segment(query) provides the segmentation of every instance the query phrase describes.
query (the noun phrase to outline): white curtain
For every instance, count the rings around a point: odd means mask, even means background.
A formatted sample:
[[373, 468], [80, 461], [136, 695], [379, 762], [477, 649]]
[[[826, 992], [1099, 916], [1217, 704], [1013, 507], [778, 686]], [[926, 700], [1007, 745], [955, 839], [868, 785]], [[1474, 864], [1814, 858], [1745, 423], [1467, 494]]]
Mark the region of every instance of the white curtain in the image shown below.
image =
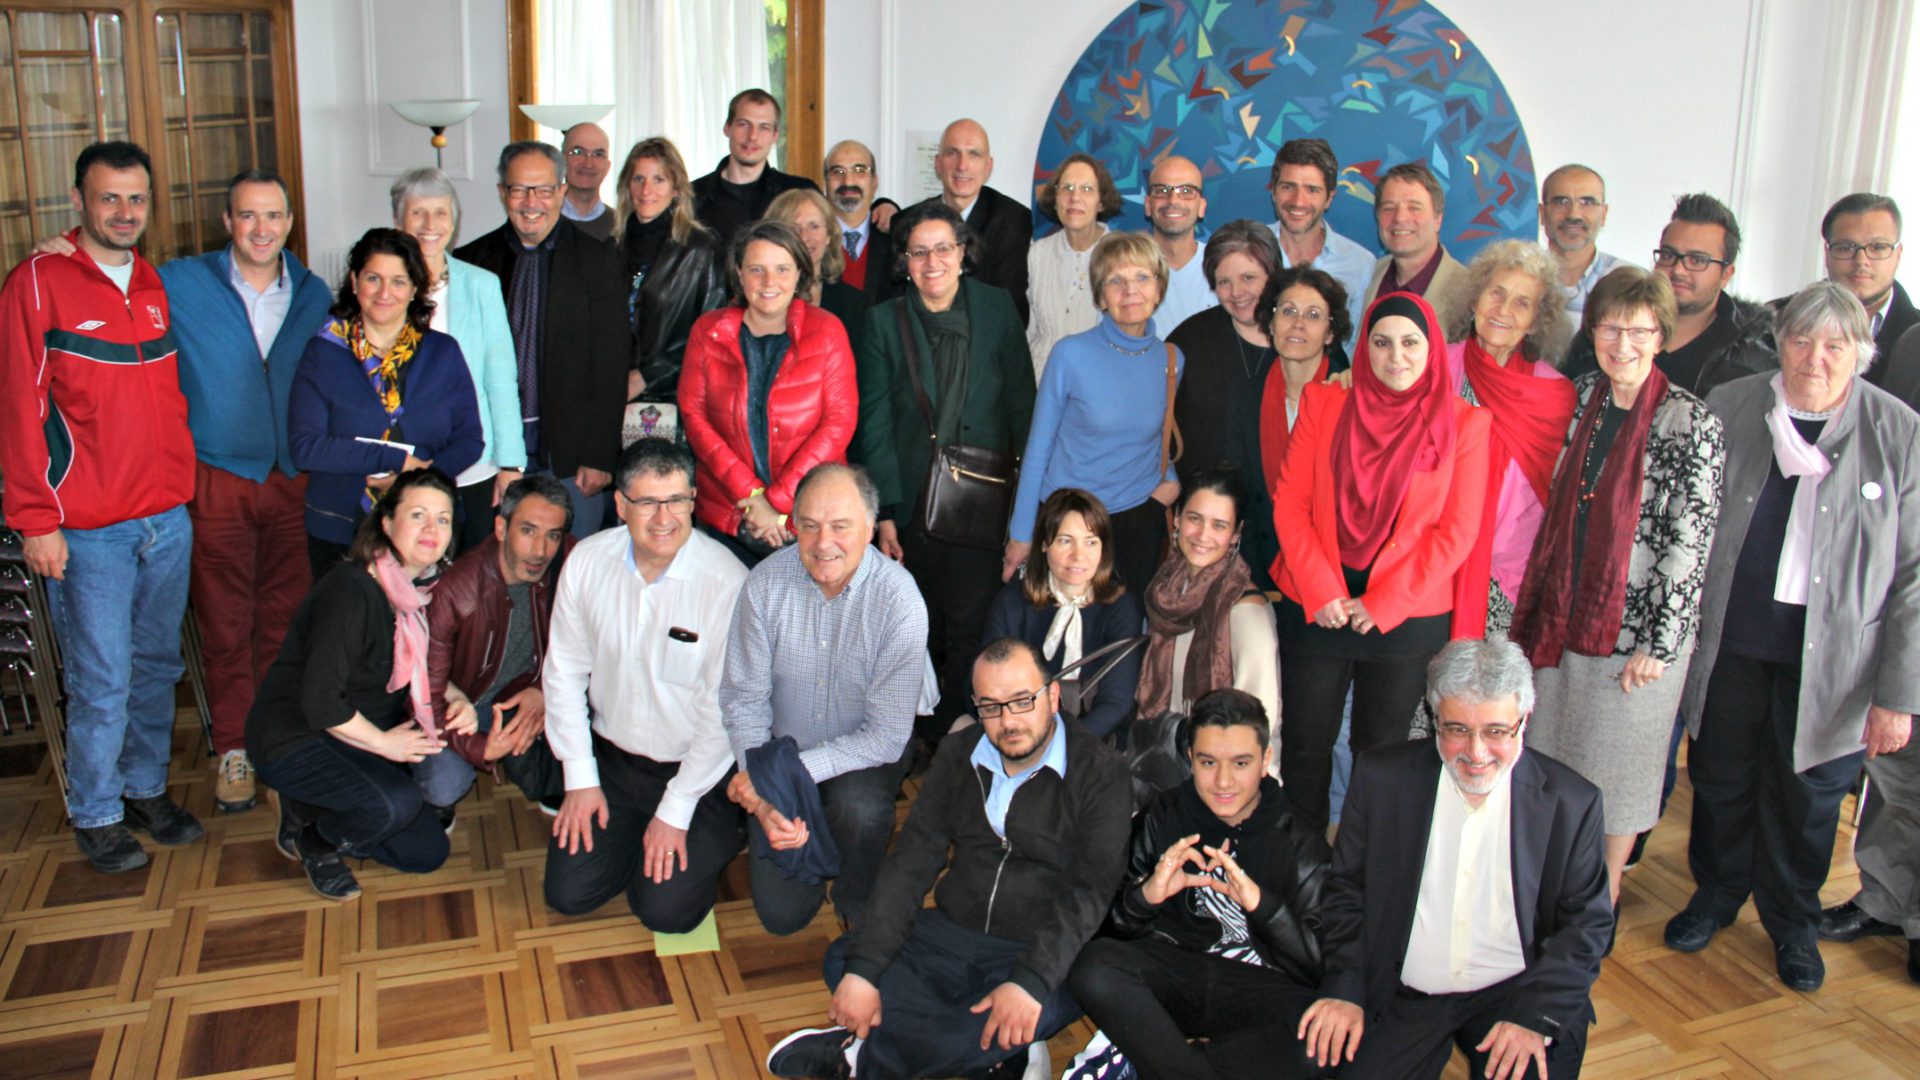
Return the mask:
[[1907, 106], [1907, 124], [1902, 125], [1903, 100], [1915, 95], [1914, 81], [1908, 77], [1907, 53], [1914, 34], [1914, 0], [1877, 0], [1834, 5], [1830, 27], [1829, 62], [1838, 73], [1827, 111], [1828, 146], [1824, 165], [1826, 202], [1855, 190], [1887, 193], [1896, 157], [1911, 161], [1916, 147], [1900, 148], [1901, 127], [1911, 128], [1917, 102]]
[[[740, 90], [758, 86], [779, 94], [782, 89], [769, 86], [765, 0], [538, 0], [536, 98], [543, 103], [611, 103], [615, 108], [601, 123], [609, 134], [614, 165], [602, 194], [611, 203], [620, 162], [635, 141], [663, 134], [674, 141], [694, 178], [707, 173], [728, 152], [724, 129], [728, 101]], [[559, 145], [561, 132], [541, 127], [538, 136]]]

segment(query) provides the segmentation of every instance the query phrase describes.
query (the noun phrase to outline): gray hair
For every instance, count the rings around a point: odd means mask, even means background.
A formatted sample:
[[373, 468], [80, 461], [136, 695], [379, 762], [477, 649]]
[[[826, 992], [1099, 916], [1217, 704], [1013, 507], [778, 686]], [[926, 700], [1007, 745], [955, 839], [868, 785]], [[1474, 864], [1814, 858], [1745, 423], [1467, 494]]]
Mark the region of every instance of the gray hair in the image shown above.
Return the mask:
[[399, 175], [390, 188], [392, 213], [396, 227], [400, 227], [403, 210], [407, 201], [413, 199], [446, 197], [451, 200], [456, 234], [461, 213], [461, 207], [458, 192], [444, 172], [437, 168], [416, 168]]
[[795, 490], [793, 505], [796, 510], [809, 488], [817, 482], [837, 477], [849, 478], [855, 486], [867, 511], [870, 524], [877, 524], [880, 504], [878, 491], [867, 470], [860, 466], [837, 462], [830, 462], [815, 466], [804, 475]]
[[564, 183], [566, 173], [563, 155], [559, 149], [548, 143], [536, 140], [522, 140], [510, 143], [502, 150], [497, 166], [498, 183], [503, 186], [507, 183], [507, 172], [512, 162], [523, 155], [540, 154], [546, 157], [553, 166], [556, 183]]
[[695, 461], [689, 449], [665, 438], [649, 437], [639, 439], [623, 449], [617, 459], [613, 477], [618, 490], [624, 495], [633, 479], [641, 475], [671, 476], [675, 473], [683, 474], [689, 487], [695, 487]]
[[1446, 331], [1449, 341], [1464, 341], [1473, 333], [1474, 307], [1496, 274], [1511, 270], [1518, 271], [1536, 280], [1541, 287], [1541, 296], [1535, 310], [1535, 319], [1524, 341], [1534, 358], [1555, 366], [1566, 351], [1571, 331], [1564, 316], [1566, 299], [1558, 284], [1558, 266], [1550, 254], [1537, 243], [1508, 239], [1487, 245], [1468, 264], [1466, 281], [1456, 294], [1468, 300], [1453, 314]]
[[551, 474], [543, 473], [523, 476], [509, 484], [502, 494], [496, 512], [500, 519], [510, 521], [521, 502], [527, 497], [537, 497], [547, 501], [564, 511], [565, 517], [564, 529], [570, 531], [574, 517], [572, 502], [564, 485]]
[[1776, 314], [1774, 324], [1775, 341], [1782, 342], [1797, 335], [1836, 331], [1853, 342], [1857, 351], [1856, 374], [1863, 374], [1869, 369], [1876, 356], [1876, 345], [1872, 335], [1870, 319], [1855, 294], [1845, 287], [1826, 278], [1808, 286], [1791, 297]]
[[1428, 703], [1437, 715], [1441, 701], [1451, 698], [1467, 704], [1481, 704], [1516, 697], [1519, 716], [1529, 715], [1536, 701], [1532, 666], [1521, 647], [1504, 638], [1485, 639], [1462, 639], [1451, 641], [1428, 664]]

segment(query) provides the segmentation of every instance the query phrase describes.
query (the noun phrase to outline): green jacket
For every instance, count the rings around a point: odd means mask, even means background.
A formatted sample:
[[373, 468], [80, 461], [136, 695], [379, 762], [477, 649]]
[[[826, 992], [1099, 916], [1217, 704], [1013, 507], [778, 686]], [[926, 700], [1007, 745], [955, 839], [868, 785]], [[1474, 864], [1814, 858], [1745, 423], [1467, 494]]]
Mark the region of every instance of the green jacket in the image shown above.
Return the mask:
[[[902, 296], [871, 308], [856, 342], [860, 413], [851, 456], [867, 468], [879, 491], [883, 519], [911, 514], [924, 484], [932, 447], [929, 426], [907, 375], [897, 311], [910, 301]], [[1022, 322], [1007, 291], [967, 277], [961, 283], [972, 324], [961, 443], [1019, 454], [1025, 446], [1035, 395], [1033, 370]], [[937, 379], [932, 369], [931, 348], [923, 328], [908, 305], [923, 384], [937, 412]]]

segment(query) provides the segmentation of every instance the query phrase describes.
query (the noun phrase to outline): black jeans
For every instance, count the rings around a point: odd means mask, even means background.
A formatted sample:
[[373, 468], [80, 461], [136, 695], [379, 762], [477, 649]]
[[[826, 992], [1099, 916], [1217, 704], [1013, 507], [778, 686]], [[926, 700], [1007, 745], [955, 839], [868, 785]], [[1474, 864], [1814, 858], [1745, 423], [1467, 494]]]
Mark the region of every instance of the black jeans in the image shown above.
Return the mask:
[[403, 872], [426, 873], [437, 869], [446, 861], [450, 843], [435, 814], [427, 807], [409, 765], [388, 760], [322, 733], [271, 762], [256, 762], [259, 778], [279, 793], [304, 805], [323, 838], [354, 858], [368, 858]]
[[981, 639], [990, 605], [1000, 586], [1001, 552], [952, 544], [927, 536], [916, 518], [897, 523], [905, 568], [912, 574], [928, 611], [928, 649], [938, 675], [940, 700], [930, 721], [917, 722], [917, 732], [930, 748], [937, 744], [957, 716], [971, 712], [971, 668], [983, 644]]
[[[1031, 944], [972, 932], [936, 910], [922, 910], [916, 915], [910, 932], [890, 966], [879, 978], [883, 1023], [871, 1030], [858, 1055], [856, 1070], [860, 1077], [893, 1078], [974, 1076], [1025, 1050], [1000, 1050], [997, 1039], [986, 1051], [979, 1046], [987, 1015], [970, 1009], [1011, 975], [1016, 960], [1027, 952]], [[1044, 997], [1035, 1037], [1041, 1043], [1079, 1017], [1080, 1009], [1063, 985]], [[823, 966], [828, 988], [836, 988], [844, 973], [849, 937], [843, 936], [830, 945]]]
[[1169, 540], [1168, 507], [1149, 497], [1135, 508], [1110, 513], [1114, 540], [1114, 570], [1125, 586], [1144, 602], [1148, 587], [1160, 564], [1162, 551]]
[[[1314, 988], [1297, 985], [1280, 971], [1184, 948], [1162, 940], [1095, 938], [1082, 949], [1067, 980], [1074, 998], [1141, 1075], [1159, 1080], [1237, 1080], [1288, 1080], [1322, 1075], [1295, 1035], [1300, 1017], [1318, 996]], [[1204, 1038], [1208, 1041], [1190, 1046], [1189, 1038]]]
[[458, 500], [459, 520], [456, 531], [457, 539], [454, 554], [464, 552], [481, 543], [494, 532], [495, 506], [492, 496], [495, 483], [494, 476], [475, 483], [458, 488]]
[[[897, 795], [910, 757], [900, 761], [849, 772], [822, 782], [819, 786], [826, 827], [841, 855], [841, 873], [833, 882], [832, 898], [837, 914], [849, 924], [856, 924], [872, 891], [895, 824]], [[748, 875], [756, 913], [767, 932], [781, 936], [796, 933], [810, 923], [826, 899], [826, 882], [810, 884], [788, 878], [770, 858], [751, 856]], [[762, 831], [757, 818], [748, 818], [749, 837]], [[808, 822], [809, 829], [818, 828], [820, 823]]]
[[307, 537], [307, 548], [312, 579], [315, 583], [328, 572], [347, 560], [349, 546], [337, 544], [316, 537], [309, 533]]
[[1687, 910], [1729, 923], [1751, 893], [1763, 925], [1776, 944], [1814, 944], [1821, 907], [1818, 893], [1828, 874], [1841, 804], [1851, 783], [1860, 773], [1864, 750], [1796, 773], [1793, 764], [1801, 670], [1797, 666], [1758, 660], [1723, 651], [1714, 663], [1697, 738], [1689, 745], [1688, 770], [1694, 788], [1688, 862], [1697, 887]]
[[[1429, 1080], [1440, 1077], [1456, 1046], [1469, 1060], [1468, 1076], [1485, 1077], [1489, 1054], [1475, 1049], [1510, 1005], [1512, 978], [1477, 992], [1428, 996], [1403, 987], [1378, 1019], [1369, 1017], [1355, 1060], [1339, 1070], [1340, 1080]], [[1547, 1051], [1547, 1072], [1553, 1080], [1578, 1080], [1586, 1046], [1590, 1013], [1557, 1032]], [[1538, 1068], [1529, 1060], [1524, 1073], [1510, 1073], [1516, 1079], [1539, 1080]]]
[[1392, 660], [1354, 661], [1283, 649], [1280, 667], [1282, 725], [1280, 749], [1281, 778], [1297, 822], [1323, 833], [1329, 821], [1333, 749], [1339, 733], [1349, 685], [1353, 693], [1352, 724], [1349, 742], [1354, 758], [1370, 748], [1407, 739], [1418, 704], [1425, 692], [1427, 655]]
[[671, 877], [657, 884], [645, 875], [643, 838], [669, 781], [678, 774], [679, 762], [660, 762], [628, 753], [596, 734], [592, 745], [609, 816], [605, 829], [590, 824], [594, 847], [569, 853], [556, 842], [550, 842], [545, 871], [545, 895], [548, 906], [564, 915], [588, 914], [624, 890], [630, 910], [651, 932], [686, 933], [698, 926], [714, 906], [718, 877], [742, 847], [742, 811], [725, 796], [731, 770], [698, 801], [686, 835], [687, 867], [683, 870], [675, 863]]

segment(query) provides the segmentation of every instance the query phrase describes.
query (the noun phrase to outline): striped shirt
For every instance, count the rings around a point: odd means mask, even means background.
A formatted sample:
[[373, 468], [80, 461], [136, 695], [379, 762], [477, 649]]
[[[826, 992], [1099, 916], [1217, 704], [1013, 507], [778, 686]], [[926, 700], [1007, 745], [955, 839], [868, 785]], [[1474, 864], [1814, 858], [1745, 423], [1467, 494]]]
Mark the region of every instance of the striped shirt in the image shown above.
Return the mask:
[[828, 599], [806, 573], [795, 544], [789, 544], [760, 563], [750, 574], [735, 608], [719, 697], [722, 716], [737, 761], [744, 771], [746, 751], [781, 736], [793, 736], [801, 751], [800, 760], [815, 782], [899, 760], [911, 733], [926, 666], [927, 614], [915, 583], [907, 571], [869, 548], [840, 594]]

